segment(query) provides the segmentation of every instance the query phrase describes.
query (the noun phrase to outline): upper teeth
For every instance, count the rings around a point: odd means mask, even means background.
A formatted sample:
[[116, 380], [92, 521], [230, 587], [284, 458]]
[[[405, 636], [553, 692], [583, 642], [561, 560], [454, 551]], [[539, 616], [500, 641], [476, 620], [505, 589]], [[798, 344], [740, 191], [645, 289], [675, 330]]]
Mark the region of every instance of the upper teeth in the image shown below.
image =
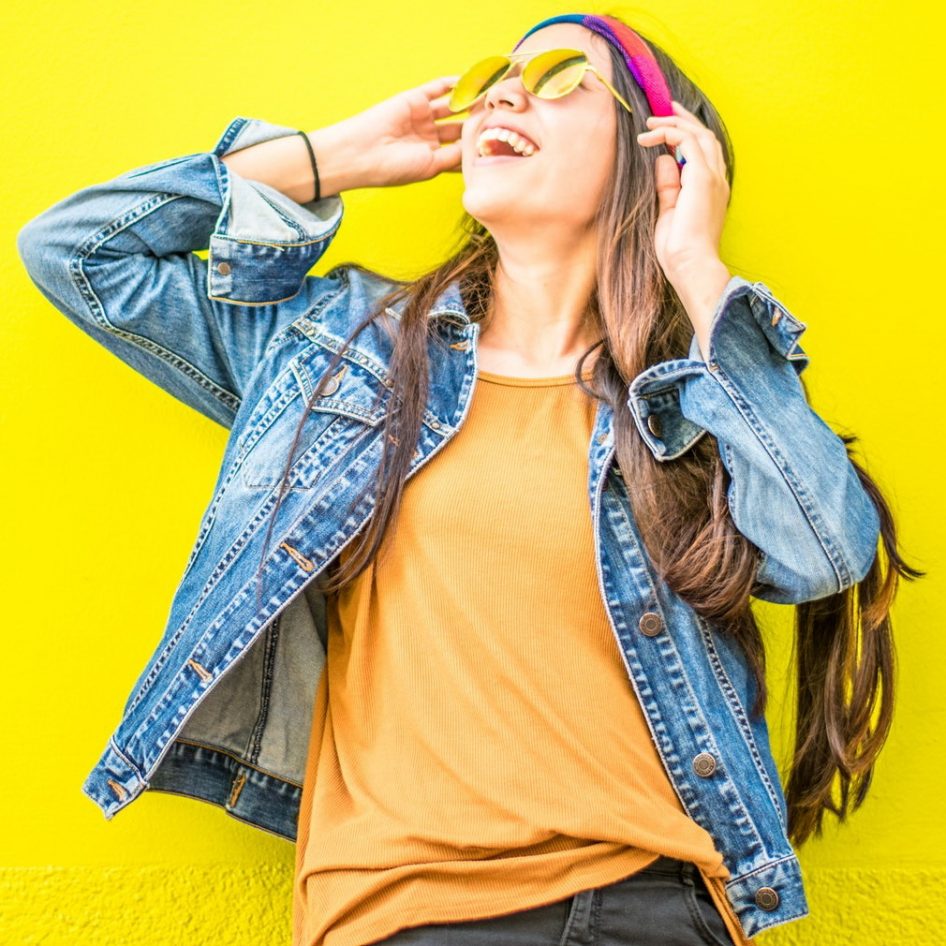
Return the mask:
[[537, 149], [533, 144], [514, 131], [500, 127], [490, 127], [483, 131], [479, 137], [477, 144], [478, 153], [482, 156], [487, 155], [486, 143], [490, 140], [498, 139], [510, 144], [516, 152], [525, 156], [531, 156]]

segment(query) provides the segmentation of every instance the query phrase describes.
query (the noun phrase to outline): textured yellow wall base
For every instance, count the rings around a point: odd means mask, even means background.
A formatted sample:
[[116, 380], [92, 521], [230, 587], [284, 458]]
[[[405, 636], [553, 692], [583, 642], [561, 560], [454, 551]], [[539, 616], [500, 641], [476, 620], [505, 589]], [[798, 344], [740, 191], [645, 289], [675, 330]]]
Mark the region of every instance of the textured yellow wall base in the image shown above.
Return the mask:
[[226, 866], [180, 866], [120, 868], [8, 868], [0, 872], [0, 943], [19, 946], [231, 946], [286, 946], [291, 940], [291, 865], [234, 868]]
[[[287, 946], [291, 939], [291, 865], [231, 869], [225, 866], [191, 867], [152, 868], [8, 868], [0, 872], [0, 943], [22, 946], [230, 946]], [[826, 869], [805, 874], [813, 914], [757, 936], [760, 946], [927, 946], [946, 943], [946, 911], [932, 907], [943, 904], [942, 877], [938, 871], [917, 869], [861, 870]]]

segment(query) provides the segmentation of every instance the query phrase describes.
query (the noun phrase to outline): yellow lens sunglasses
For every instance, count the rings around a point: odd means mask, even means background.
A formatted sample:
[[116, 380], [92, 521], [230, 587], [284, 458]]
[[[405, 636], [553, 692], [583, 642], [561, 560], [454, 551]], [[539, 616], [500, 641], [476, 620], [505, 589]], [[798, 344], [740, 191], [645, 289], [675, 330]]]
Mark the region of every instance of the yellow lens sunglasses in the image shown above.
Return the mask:
[[554, 100], [568, 95], [578, 87], [587, 72], [593, 73], [630, 114], [633, 109], [613, 86], [589, 60], [583, 49], [557, 48], [488, 57], [476, 63], [460, 76], [453, 90], [447, 106], [454, 114], [435, 120], [435, 125], [463, 121], [469, 116], [471, 106], [483, 96], [492, 85], [506, 77], [517, 63], [522, 63], [520, 78], [525, 89], [531, 94], [546, 100]]

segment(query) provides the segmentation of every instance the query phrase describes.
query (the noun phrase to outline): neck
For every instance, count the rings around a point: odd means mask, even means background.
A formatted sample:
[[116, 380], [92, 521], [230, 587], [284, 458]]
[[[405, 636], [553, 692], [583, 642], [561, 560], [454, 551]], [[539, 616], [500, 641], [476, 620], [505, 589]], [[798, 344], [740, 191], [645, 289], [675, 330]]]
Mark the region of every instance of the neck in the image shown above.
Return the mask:
[[547, 254], [531, 240], [523, 253], [501, 247], [493, 282], [493, 291], [487, 316], [480, 334], [479, 347], [493, 365], [501, 365], [504, 370], [567, 372], [572, 369], [579, 356], [600, 338], [600, 331], [592, 317], [590, 302], [596, 279], [593, 253], [589, 252], [588, 242], [567, 248], [561, 255]]

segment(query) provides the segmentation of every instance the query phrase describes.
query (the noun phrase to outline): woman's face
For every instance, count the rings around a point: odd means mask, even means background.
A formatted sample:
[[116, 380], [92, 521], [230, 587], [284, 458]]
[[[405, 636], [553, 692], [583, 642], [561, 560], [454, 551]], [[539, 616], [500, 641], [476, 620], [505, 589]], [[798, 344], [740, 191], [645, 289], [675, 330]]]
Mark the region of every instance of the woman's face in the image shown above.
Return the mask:
[[[602, 199], [616, 153], [616, 101], [602, 82], [589, 71], [575, 91], [558, 100], [542, 100], [525, 91], [519, 77], [522, 65], [517, 62], [509, 75], [492, 86], [473, 107], [462, 128], [463, 207], [496, 237], [524, 231], [536, 235], [535, 226], [565, 225], [571, 233], [588, 228]], [[585, 50], [591, 63], [611, 82], [612, 74], [606, 40], [578, 24], [560, 23], [545, 27], [530, 35], [516, 52], [566, 47]], [[484, 128], [498, 125], [517, 130], [536, 146], [533, 155], [526, 157], [480, 157], [479, 140]]]

